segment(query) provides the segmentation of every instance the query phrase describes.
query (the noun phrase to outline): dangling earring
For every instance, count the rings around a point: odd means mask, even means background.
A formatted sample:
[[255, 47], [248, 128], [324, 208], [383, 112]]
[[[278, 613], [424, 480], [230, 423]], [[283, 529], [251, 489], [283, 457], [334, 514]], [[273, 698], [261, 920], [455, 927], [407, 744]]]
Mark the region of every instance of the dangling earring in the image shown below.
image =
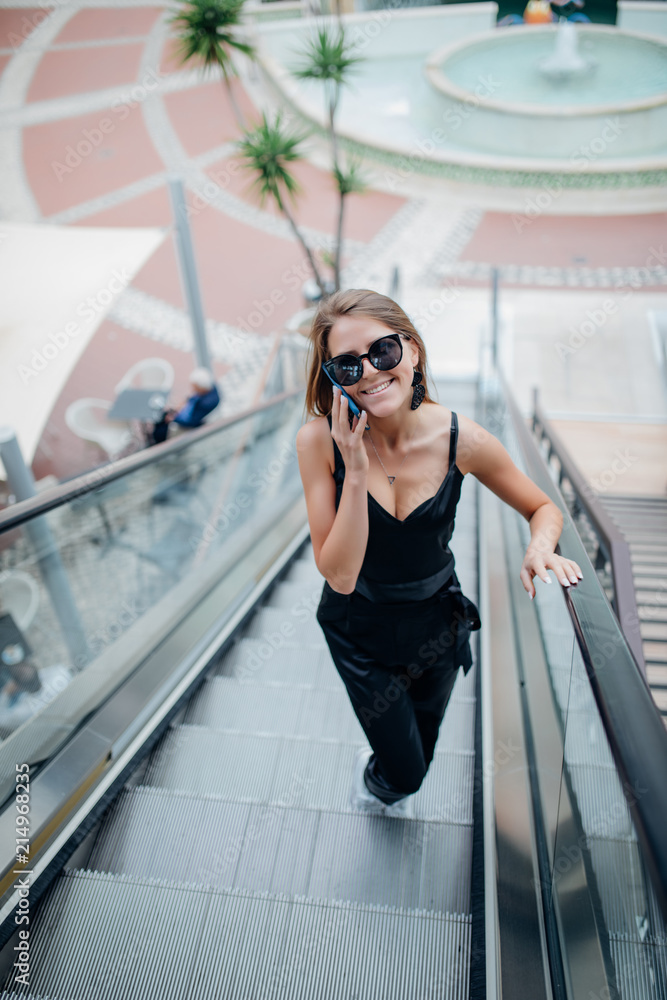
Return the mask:
[[413, 410], [417, 409], [424, 399], [426, 392], [425, 387], [421, 384], [423, 376], [419, 371], [414, 370], [413, 379], [411, 384], [414, 388], [411, 405], [411, 409]]

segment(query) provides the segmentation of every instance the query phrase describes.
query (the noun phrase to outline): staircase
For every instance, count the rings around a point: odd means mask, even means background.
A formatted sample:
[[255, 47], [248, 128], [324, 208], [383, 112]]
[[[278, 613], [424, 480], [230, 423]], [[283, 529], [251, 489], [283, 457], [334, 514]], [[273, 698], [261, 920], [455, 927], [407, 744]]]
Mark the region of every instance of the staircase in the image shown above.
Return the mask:
[[[254, 615], [243, 633], [107, 812], [96, 834], [85, 868], [64, 869], [31, 915], [29, 989], [9, 977], [0, 1000], [122, 1000], [162, 999], [311, 1000], [464, 1000], [468, 995], [471, 923], [470, 894], [476, 665], [465, 678], [460, 672], [441, 730], [433, 763], [415, 799], [415, 819], [363, 815], [349, 805], [354, 754], [366, 741], [314, 617], [322, 583], [309, 547]], [[453, 545], [463, 590], [477, 601], [476, 481], [465, 477]]]
[[667, 498], [600, 494], [598, 498], [625, 538], [630, 548], [643, 649], [647, 670], [647, 679], [653, 695], [667, 726]]

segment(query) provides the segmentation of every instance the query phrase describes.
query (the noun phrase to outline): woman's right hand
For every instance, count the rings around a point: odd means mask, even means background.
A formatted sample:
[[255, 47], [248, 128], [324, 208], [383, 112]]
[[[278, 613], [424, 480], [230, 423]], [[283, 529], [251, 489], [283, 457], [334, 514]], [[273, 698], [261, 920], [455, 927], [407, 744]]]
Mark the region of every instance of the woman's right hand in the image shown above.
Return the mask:
[[353, 417], [352, 428], [349, 422], [349, 405], [347, 399], [338, 387], [333, 388], [332, 420], [331, 435], [341, 453], [345, 466], [346, 473], [357, 473], [368, 474], [369, 460], [367, 451], [364, 444], [363, 437], [366, 425], [366, 410], [362, 411], [360, 418]]

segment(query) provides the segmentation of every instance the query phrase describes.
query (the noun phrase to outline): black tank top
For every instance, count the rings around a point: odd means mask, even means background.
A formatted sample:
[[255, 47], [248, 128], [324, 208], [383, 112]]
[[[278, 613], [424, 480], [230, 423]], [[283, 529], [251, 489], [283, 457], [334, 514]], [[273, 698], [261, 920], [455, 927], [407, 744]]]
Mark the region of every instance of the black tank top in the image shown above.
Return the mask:
[[[392, 515], [368, 492], [369, 535], [367, 547], [355, 590], [363, 596], [377, 602], [394, 602], [420, 600], [430, 597], [445, 584], [454, 572], [454, 557], [448, 546], [454, 529], [456, 507], [459, 500], [463, 475], [455, 464], [458, 433], [457, 413], [452, 412], [448, 471], [436, 494], [423, 502], [402, 521]], [[345, 474], [343, 458], [334, 440], [336, 506], [338, 510]], [[331, 428], [331, 415], [327, 419]]]

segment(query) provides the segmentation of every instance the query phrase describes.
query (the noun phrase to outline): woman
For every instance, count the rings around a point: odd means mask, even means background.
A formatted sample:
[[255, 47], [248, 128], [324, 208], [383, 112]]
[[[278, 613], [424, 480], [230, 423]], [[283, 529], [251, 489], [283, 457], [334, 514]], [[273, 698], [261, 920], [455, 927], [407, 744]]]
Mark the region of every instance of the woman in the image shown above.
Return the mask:
[[[307, 409], [314, 418], [297, 433], [297, 449], [316, 564], [325, 581], [317, 618], [369, 745], [356, 756], [351, 805], [365, 812], [412, 816], [411, 795], [419, 789], [432, 759], [439, 729], [460, 665], [467, 671], [472, 664], [469, 635], [479, 624], [476, 607], [461, 593], [449, 547], [463, 476], [470, 473], [530, 521], [531, 538], [519, 577], [532, 600], [535, 575], [548, 584], [550, 568], [565, 587], [583, 578], [578, 564], [553, 552], [562, 529], [562, 515], [546, 494], [516, 467], [501, 442], [474, 421], [434, 402], [429, 391], [424, 343], [403, 310], [389, 298], [366, 289], [338, 292], [321, 303], [311, 329], [312, 353], [307, 386]], [[350, 403], [332, 380], [344, 389], [362, 414], [350, 420]]]

